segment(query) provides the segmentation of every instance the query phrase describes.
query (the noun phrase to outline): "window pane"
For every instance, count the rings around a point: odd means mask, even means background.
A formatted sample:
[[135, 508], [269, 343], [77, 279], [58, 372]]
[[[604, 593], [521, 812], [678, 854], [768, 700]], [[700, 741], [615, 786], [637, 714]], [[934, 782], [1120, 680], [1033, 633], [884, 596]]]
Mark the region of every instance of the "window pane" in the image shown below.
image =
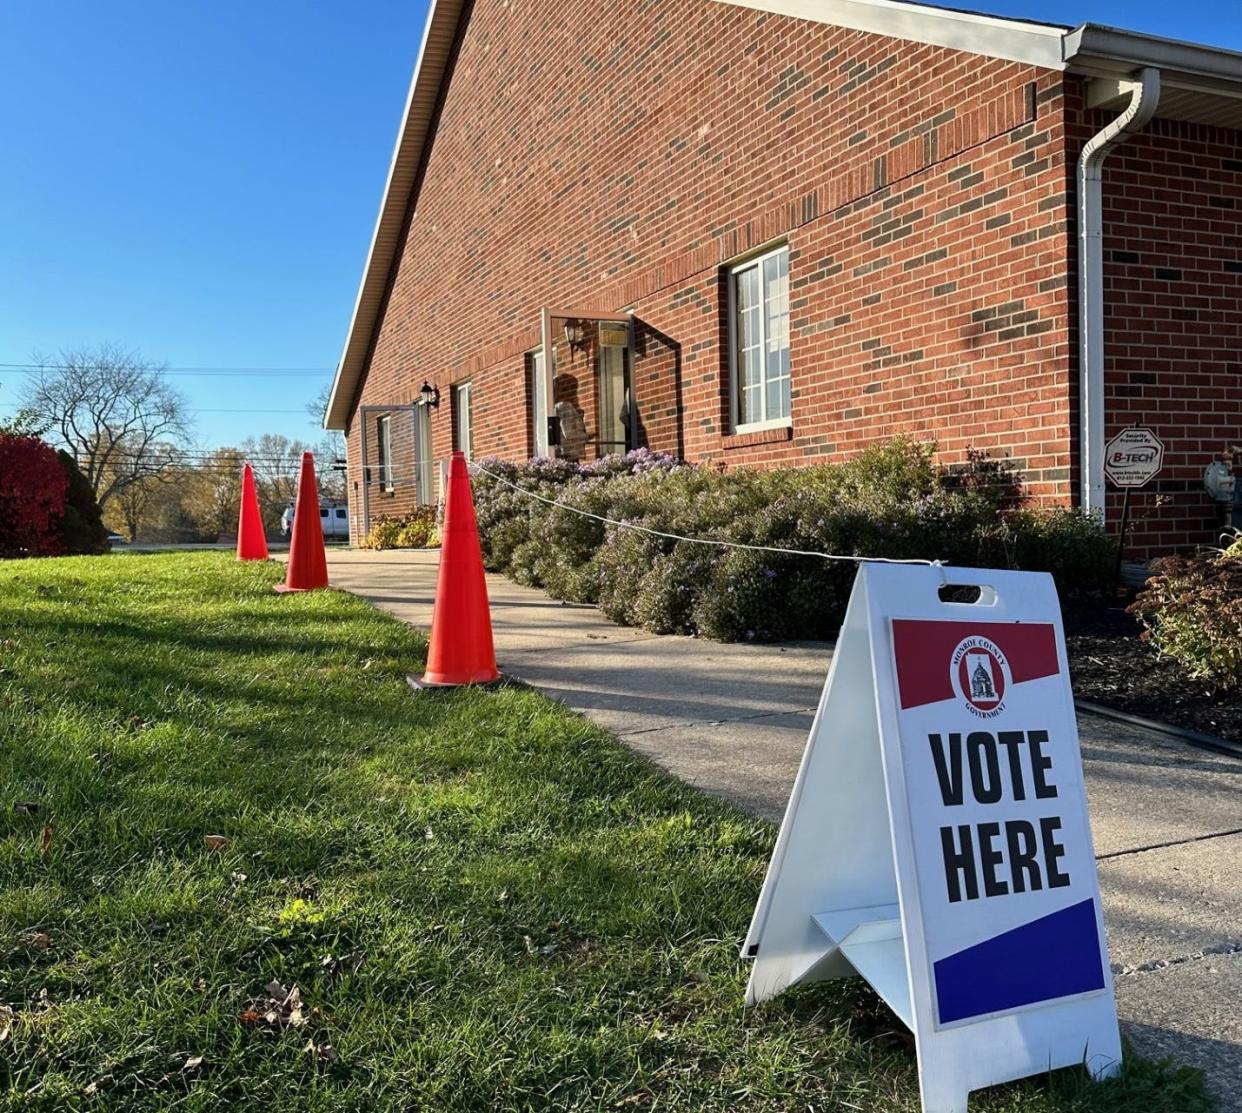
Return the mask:
[[471, 455], [471, 415], [470, 411], [471, 393], [469, 384], [456, 387], [455, 399], [456, 403], [455, 426], [455, 448], [469, 456]]
[[789, 416], [789, 320], [788, 251], [783, 251], [763, 261], [765, 332], [765, 371], [767, 415], [769, 419]]
[[736, 375], [736, 421], [741, 425], [789, 417], [791, 412], [789, 254], [787, 249], [782, 249], [734, 272], [733, 278], [734, 344], [733, 363]]
[[760, 394], [762, 382], [762, 362], [760, 326], [761, 301], [759, 266], [753, 266], [737, 273], [735, 277], [735, 306], [737, 317], [737, 330], [735, 360], [737, 371], [739, 402], [738, 422], [742, 424], [762, 420], [762, 400]]
[[378, 476], [381, 488], [386, 491], [392, 489], [392, 458], [391, 427], [390, 418], [386, 416], [378, 419]]

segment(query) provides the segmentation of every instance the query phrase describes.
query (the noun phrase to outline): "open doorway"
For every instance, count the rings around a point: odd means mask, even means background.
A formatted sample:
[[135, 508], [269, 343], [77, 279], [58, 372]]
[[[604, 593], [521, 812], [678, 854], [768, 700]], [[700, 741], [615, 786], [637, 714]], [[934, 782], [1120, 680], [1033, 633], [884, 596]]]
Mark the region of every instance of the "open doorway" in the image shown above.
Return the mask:
[[534, 454], [546, 454], [580, 462], [612, 454], [623, 454], [636, 446], [633, 394], [630, 316], [584, 311], [544, 309], [541, 322], [542, 346], [531, 355], [532, 446]]

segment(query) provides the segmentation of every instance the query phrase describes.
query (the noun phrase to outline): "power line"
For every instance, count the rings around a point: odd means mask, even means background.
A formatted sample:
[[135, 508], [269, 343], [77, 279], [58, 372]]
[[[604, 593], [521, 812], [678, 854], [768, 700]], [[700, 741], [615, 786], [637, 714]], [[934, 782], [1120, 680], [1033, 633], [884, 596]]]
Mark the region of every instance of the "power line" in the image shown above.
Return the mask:
[[[335, 369], [322, 367], [281, 368], [277, 367], [171, 367], [167, 368], [153, 367], [151, 370], [164, 374], [192, 376], [194, 375], [223, 377], [232, 375], [295, 376], [318, 374], [333, 374]], [[34, 372], [45, 370], [68, 370], [71, 365], [50, 363], [42, 364], [13, 362], [9, 363], [0, 362], [0, 370]]]
[[[306, 416], [310, 420], [314, 420], [306, 409], [246, 409], [224, 408], [192, 408], [185, 411], [192, 414], [269, 414], [292, 415], [297, 414]], [[0, 409], [9, 409], [19, 412], [27, 408], [20, 403], [0, 403]]]

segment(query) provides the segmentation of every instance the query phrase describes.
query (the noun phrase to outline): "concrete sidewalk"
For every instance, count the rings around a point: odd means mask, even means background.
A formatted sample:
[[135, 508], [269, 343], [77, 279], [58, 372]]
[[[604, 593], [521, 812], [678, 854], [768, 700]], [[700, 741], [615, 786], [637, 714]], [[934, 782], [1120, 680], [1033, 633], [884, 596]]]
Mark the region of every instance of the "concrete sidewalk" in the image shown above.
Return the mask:
[[[1125, 1033], [1141, 1053], [1203, 1067], [1224, 1112], [1242, 1113], [1242, 855], [1242, 762], [1186, 747], [1177, 741], [1090, 715], [1081, 715], [1080, 733], [1119, 1008]], [[827, 642], [779, 646], [727, 645], [612, 626], [594, 608], [563, 604], [496, 576], [488, 578], [498, 657], [502, 670], [539, 688], [622, 738], [629, 746], [691, 784], [779, 823], [796, 772], [833, 649]], [[361, 596], [414, 626], [429, 626], [439, 553], [329, 551], [331, 583]]]

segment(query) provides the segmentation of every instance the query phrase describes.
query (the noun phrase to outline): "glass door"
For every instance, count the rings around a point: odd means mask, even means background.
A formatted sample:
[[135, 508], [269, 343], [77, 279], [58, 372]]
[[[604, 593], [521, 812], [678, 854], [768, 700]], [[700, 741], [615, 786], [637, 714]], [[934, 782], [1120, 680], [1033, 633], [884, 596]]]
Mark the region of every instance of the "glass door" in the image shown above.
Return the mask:
[[416, 492], [417, 502], [421, 505], [435, 505], [434, 477], [434, 462], [432, 452], [432, 439], [430, 406], [420, 404], [417, 408], [415, 441], [416, 459]]
[[534, 352], [531, 357], [532, 397], [532, 453], [536, 456], [547, 456], [549, 450], [548, 435], [549, 399], [550, 391], [546, 363], [542, 349]]
[[599, 352], [599, 394], [598, 455], [623, 454], [631, 448], [627, 349], [623, 347], [600, 347]]

